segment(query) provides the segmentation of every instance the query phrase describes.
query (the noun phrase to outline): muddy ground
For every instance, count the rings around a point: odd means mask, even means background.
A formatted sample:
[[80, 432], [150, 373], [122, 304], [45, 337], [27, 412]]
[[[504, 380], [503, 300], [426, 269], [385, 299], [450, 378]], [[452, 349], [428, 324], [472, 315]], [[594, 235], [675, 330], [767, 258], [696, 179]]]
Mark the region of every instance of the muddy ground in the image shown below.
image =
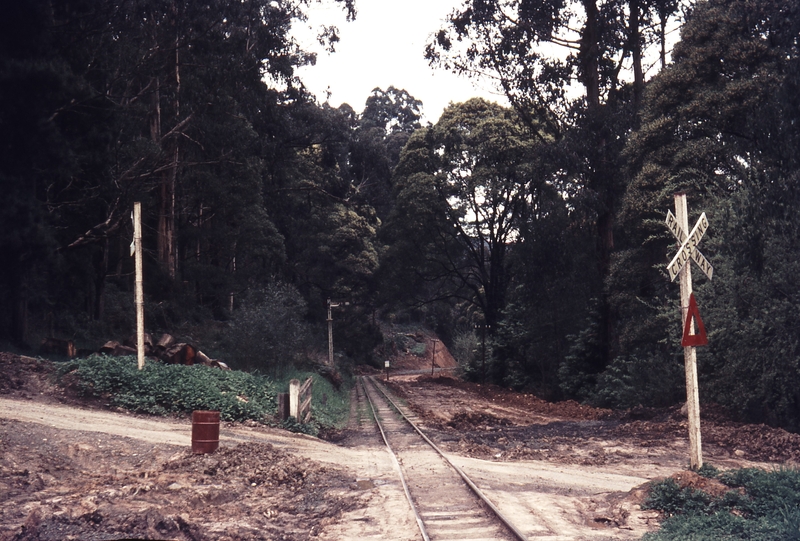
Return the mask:
[[[108, 411], [102, 403], [85, 403], [50, 383], [50, 364], [0, 353], [0, 540], [125, 539], [235, 540], [288, 539], [415, 539], [417, 535], [389, 462], [369, 426], [357, 422], [335, 437], [337, 444], [252, 424], [225, 424], [219, 451], [211, 455], [192, 455], [188, 446], [191, 424], [187, 418], [165, 420]], [[681, 410], [639, 410], [621, 413], [595, 409], [572, 402], [554, 404], [492, 386], [465, 383], [450, 377], [411, 376], [391, 378], [390, 385], [412, 407], [437, 441], [497, 499], [526, 521], [528, 535], [552, 539], [635, 539], [658, 525], [658, 515], [638, 509], [648, 480], [675, 474], [684, 485], [698, 481], [684, 472], [688, 459], [687, 428]], [[800, 436], [777, 429], [732, 422], [719, 408], [703, 408], [703, 445], [705, 461], [719, 467], [796, 465], [800, 458]]]
[[[686, 417], [679, 407], [660, 409], [639, 408], [622, 412], [593, 408], [570, 401], [550, 403], [531, 395], [517, 393], [491, 385], [474, 384], [443, 376], [415, 376], [411, 378], [391, 378], [388, 383], [398, 395], [405, 397], [427, 427], [435, 431], [450, 452], [492, 460], [536, 459], [568, 464], [598, 465], [623, 463], [663, 454], [666, 460], [688, 460], [688, 431]], [[724, 409], [714, 405], [701, 404], [702, 445], [706, 462], [722, 465], [755, 462], [800, 464], [800, 436], [778, 428], [734, 422]], [[637, 449], [630, 456], [622, 448]]]
[[[186, 440], [191, 428], [189, 419], [175, 419], [176, 427], [164, 422], [149, 422], [146, 416], [105, 412], [121, 419], [93, 417], [90, 411], [104, 408], [102, 403], [85, 403], [49, 383], [50, 365], [0, 353], [0, 399], [10, 399], [0, 413], [0, 539], [26, 540], [175, 539], [206, 540], [229, 539], [308, 539], [357, 503], [348, 496], [353, 479], [348, 472], [280, 449], [269, 443], [240, 441], [222, 445], [215, 454], [193, 455]], [[37, 422], [22, 422], [13, 418], [16, 411], [36, 417]], [[130, 429], [132, 437], [123, 436]]]

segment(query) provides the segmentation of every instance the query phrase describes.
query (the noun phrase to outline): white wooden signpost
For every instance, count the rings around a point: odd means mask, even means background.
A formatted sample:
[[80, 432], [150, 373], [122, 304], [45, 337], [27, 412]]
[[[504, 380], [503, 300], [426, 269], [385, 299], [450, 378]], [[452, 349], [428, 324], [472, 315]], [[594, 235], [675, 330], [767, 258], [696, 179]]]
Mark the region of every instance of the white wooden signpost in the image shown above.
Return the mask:
[[[699, 244], [709, 227], [708, 220], [704, 212], [689, 234], [684, 233], [688, 230], [688, 214], [686, 196], [683, 192], [674, 195], [676, 211], [674, 215], [668, 210], [666, 224], [678, 241], [679, 249], [667, 266], [671, 282], [679, 275], [682, 314], [683, 332], [682, 342], [684, 353], [690, 449], [690, 464], [693, 469], [698, 469], [703, 466], [700, 424], [699, 397], [697, 378], [696, 355], [695, 346], [708, 344], [706, 334], [692, 290], [691, 266], [688, 261], [693, 260], [710, 281], [713, 275], [713, 268], [698, 249]], [[695, 324], [697, 324], [699, 332], [695, 333]]]
[[289, 415], [295, 418], [298, 423], [308, 423], [311, 418], [311, 411], [310, 407], [312, 398], [312, 392], [313, 378], [310, 377], [301, 385], [299, 380], [295, 379], [290, 380], [289, 391]]
[[134, 232], [134, 237], [132, 245], [132, 253], [135, 257], [135, 299], [135, 303], [137, 327], [137, 355], [138, 369], [142, 370], [145, 364], [144, 347], [144, 311], [143, 288], [143, 260], [142, 237], [141, 212], [141, 202], [135, 202], [133, 214]]

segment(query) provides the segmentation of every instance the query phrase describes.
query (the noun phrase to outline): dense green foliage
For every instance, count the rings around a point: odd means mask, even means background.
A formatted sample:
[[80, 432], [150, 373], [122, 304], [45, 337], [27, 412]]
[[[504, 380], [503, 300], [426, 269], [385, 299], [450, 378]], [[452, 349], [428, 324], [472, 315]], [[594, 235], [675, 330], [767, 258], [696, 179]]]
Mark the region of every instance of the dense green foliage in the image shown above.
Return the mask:
[[724, 539], [729, 540], [787, 540], [800, 539], [800, 471], [787, 469], [770, 472], [756, 469], [744, 469], [724, 472], [718, 476], [719, 480], [732, 489], [720, 498], [713, 498], [703, 491], [689, 487], [681, 489], [674, 480], [670, 479], [654, 484], [647, 499], [641, 506], [645, 509], [655, 509], [664, 513], [667, 518], [658, 532], [646, 534], [642, 539], [648, 541], [688, 540], [707, 541]]
[[[536, 331], [512, 339], [508, 349], [523, 345], [529, 349], [540, 345], [537, 335], [552, 337], [542, 357], [531, 351], [515, 362], [542, 370], [547, 387], [553, 388], [559, 372], [568, 379], [594, 387], [597, 375], [618, 355], [616, 315], [612, 303], [613, 290], [603, 287], [611, 272], [611, 259], [617, 243], [616, 215], [625, 184], [623, 151], [628, 134], [638, 126], [636, 116], [645, 84], [643, 57], [665, 43], [665, 25], [676, 16], [677, 1], [622, 0], [468, 0], [455, 9], [425, 51], [432, 63], [462, 74], [487, 74], [497, 81], [522, 121], [538, 135], [545, 166], [536, 171], [535, 185], [550, 184], [569, 203], [569, 233], [559, 232], [570, 244], [551, 243], [549, 251], [565, 251], [570, 262], [566, 270], [555, 275], [575, 290], [561, 307], [555, 295], [564, 286], [556, 279], [549, 288], [527, 279], [517, 309], [533, 299], [550, 298], [547, 308], [532, 316]], [[539, 267], [530, 275], [549, 279], [547, 265], [538, 253], [534, 260], [526, 259], [523, 264]], [[567, 381], [564, 389], [569, 393], [586, 385]], [[564, 346], [578, 337], [579, 341], [569, 354]], [[573, 360], [568, 370], [559, 370], [569, 355]], [[554, 228], [545, 226], [541, 232], [553, 234]], [[528, 384], [531, 378], [514, 378]], [[660, 66], [666, 62], [662, 51]]]
[[[110, 338], [123, 339], [133, 331], [130, 209], [135, 200], [144, 206], [146, 323], [149, 331], [191, 335], [217, 358], [275, 376], [326, 363], [327, 300], [342, 301], [332, 314], [336, 366], [353, 362], [380, 365], [381, 321], [431, 327], [462, 363], [465, 376], [529, 390], [552, 399], [570, 397], [609, 407], [664, 406], [683, 400], [684, 384], [678, 287], [663, 272], [676, 244], [663, 223], [676, 192], [687, 192], [691, 223], [705, 210], [711, 224], [701, 248], [716, 269], [711, 283], [695, 271], [694, 290], [711, 342], [698, 352], [701, 400], [721, 403], [741, 418], [800, 430], [800, 273], [798, 268], [800, 193], [800, 7], [790, 0], [467, 0], [454, 9], [425, 51], [433, 66], [497, 81], [511, 107], [476, 99], [450, 105], [436, 122], [422, 125], [422, 103], [400, 88], [374, 89], [359, 113], [346, 103], [335, 108], [308, 94], [294, 71], [314, 61], [292, 38], [292, 24], [304, 21], [309, 2], [144, 0], [95, 2], [35, 0], [12, 6], [0, 21], [0, 246], [5, 262], [0, 272], [0, 339], [26, 348], [49, 336], [69, 338], [93, 350]], [[680, 38], [668, 56], [667, 29], [680, 22]], [[356, 15], [352, 0], [327, 0]], [[334, 46], [336, 31], [323, 31]]]
[[110, 357], [102, 355], [94, 355], [89, 357], [65, 362], [59, 366], [56, 374], [59, 382], [70, 387], [82, 395], [107, 400], [109, 404], [134, 412], [158, 415], [185, 414], [197, 410], [218, 410], [222, 420], [233, 421], [254, 420], [263, 423], [273, 423], [277, 408], [277, 392], [288, 392], [289, 380], [294, 378], [304, 381], [309, 377], [315, 378], [312, 388], [312, 421], [307, 424], [300, 424], [291, 419], [285, 423], [288, 429], [316, 435], [320, 429], [342, 428], [349, 414], [349, 391], [352, 381], [336, 388], [328, 381], [311, 372], [289, 371], [278, 381], [257, 373], [251, 373], [234, 370], [228, 371], [202, 366], [167, 365], [157, 362], [146, 362], [144, 369], [139, 371], [136, 357]]
[[[5, 196], [0, 206], [0, 246], [7, 261], [0, 272], [0, 338], [22, 347], [37, 344], [47, 335], [74, 338], [79, 347], [94, 349], [110, 338], [122, 339], [133, 330], [130, 309], [133, 263], [128, 251], [132, 236], [131, 211], [134, 200], [143, 202], [147, 327], [152, 333], [179, 331], [211, 320], [226, 321], [243, 301], [252, 309], [257, 292], [272, 286], [297, 288], [309, 309], [301, 317], [324, 326], [326, 298], [347, 297], [359, 305], [345, 315], [359, 322], [371, 308], [371, 277], [378, 265], [378, 212], [389, 212], [388, 181], [402, 143], [419, 123], [421, 104], [401, 89], [374, 90], [362, 117], [346, 104], [337, 109], [315, 103], [293, 71], [314, 61], [314, 56], [301, 50], [291, 34], [292, 24], [304, 22], [308, 1], [189, 2], [152, 0], [83, 2], [36, 0], [15, 7], [2, 17], [0, 51], [0, 125], [4, 126], [0, 148], [0, 185]], [[349, 325], [353, 356], [368, 359], [375, 332], [370, 325]], [[347, 10], [354, 17], [353, 0], [329, 0]], [[263, 361], [250, 356], [249, 366], [273, 362], [274, 355], [266, 352]], [[324, 346], [324, 331], [304, 349]], [[335, 28], [323, 33], [335, 41]]]
[[[797, 313], [797, 208], [798, 36], [800, 17], [796, 4], [779, 0], [757, 3], [734, 0], [712, 0], [685, 6], [684, 23], [670, 63], [662, 56], [661, 71], [646, 82], [639, 67], [645, 47], [662, 41], [663, 22], [677, 13], [677, 2], [536, 2], [502, 0], [463, 3], [428, 48], [432, 62], [462, 73], [489, 72], [499, 78], [521, 120], [537, 130], [531, 132], [541, 164], [525, 181], [552, 188], [561, 196], [540, 211], [538, 220], [516, 225], [519, 232], [510, 254], [502, 316], [491, 329], [491, 378], [506, 384], [531, 388], [550, 396], [571, 396], [603, 406], [667, 405], [683, 399], [683, 373], [677, 286], [665, 279], [665, 266], [676, 246], [663, 221], [677, 191], [688, 192], [691, 222], [704, 210], [713, 225], [702, 246], [716, 268], [711, 284], [695, 270], [695, 290], [710, 337], [710, 346], [699, 351], [702, 398], [722, 403], [744, 419], [766, 421], [796, 430], [800, 427]], [[537, 47], [542, 42], [578, 49], [565, 59]], [[565, 91], [571, 73], [585, 93], [576, 101]], [[622, 83], [619, 66], [626, 59], [632, 63], [633, 82]], [[528, 209], [543, 200], [526, 190]], [[474, 368], [475, 349], [463, 358]], [[578, 12], [582, 26], [572, 24]]]
[[508, 252], [528, 211], [527, 198], [539, 190], [534, 184], [537, 155], [535, 143], [512, 111], [479, 99], [473, 99], [465, 103], [450, 106], [434, 126], [417, 131], [407, 143], [395, 172], [396, 207], [385, 228], [388, 246], [385, 264], [391, 271], [394, 285], [403, 289], [396, 294], [405, 298], [416, 294], [422, 303], [434, 296], [463, 299], [474, 303], [480, 310], [488, 325], [496, 325], [504, 307], [509, 278]]
[[264, 421], [264, 416], [275, 414], [277, 386], [264, 376], [237, 371], [225, 371], [200, 365], [196, 366], [168, 365], [157, 362], [146, 362], [144, 369], [140, 371], [135, 357], [111, 357], [100, 355], [94, 355], [87, 358], [66, 362], [58, 370], [59, 380], [72, 386], [82, 395], [107, 399], [109, 403], [131, 411], [161, 415], [172, 413], [186, 413], [195, 410], [219, 410], [222, 419], [240, 421], [248, 419]]
[[800, 427], [797, 315], [797, 215], [798, 131], [798, 61], [796, 37], [800, 28], [800, 12], [793, 2], [746, 2], [717, 0], [698, 4], [683, 29], [681, 42], [675, 47], [673, 64], [649, 83], [642, 111], [642, 127], [630, 138], [627, 150], [632, 176], [621, 212], [621, 226], [629, 233], [620, 244], [610, 283], [621, 320], [620, 348], [642, 360], [655, 359], [664, 367], [678, 362], [677, 351], [665, 346], [676, 342], [680, 315], [675, 309], [676, 287], [665, 280], [663, 263], [674, 253], [674, 243], [663, 224], [664, 211], [671, 207], [673, 191], [687, 190], [693, 222], [703, 209], [712, 223], [708, 239], [703, 241], [703, 252], [713, 254], [714, 278], [710, 283], [701, 276], [695, 279], [696, 296], [709, 332], [710, 345], [699, 353], [702, 393], [750, 420], [764, 420], [796, 430]]
[[298, 358], [309, 339], [310, 330], [305, 319], [307, 308], [304, 300], [296, 290], [286, 285], [280, 286], [274, 283], [263, 290], [251, 292], [243, 306], [234, 312], [225, 336], [226, 350], [230, 352], [230, 359], [233, 367], [243, 369], [256, 369], [277, 377], [286, 369], [300, 363], [303, 360]]

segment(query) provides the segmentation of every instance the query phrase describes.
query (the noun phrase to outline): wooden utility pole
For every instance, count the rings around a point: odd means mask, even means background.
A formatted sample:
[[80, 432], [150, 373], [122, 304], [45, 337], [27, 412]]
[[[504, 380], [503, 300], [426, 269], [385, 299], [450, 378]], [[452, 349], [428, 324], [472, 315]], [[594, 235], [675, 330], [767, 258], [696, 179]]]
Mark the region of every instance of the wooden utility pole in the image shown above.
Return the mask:
[[[696, 353], [696, 348], [691, 345], [684, 347], [684, 355], [688, 418], [690, 450], [690, 462], [692, 469], [699, 469], [703, 466], [700, 421], [700, 413]], [[680, 281], [680, 294], [682, 318], [682, 328], [686, 328], [686, 320], [689, 315], [689, 307], [692, 294], [692, 285], [691, 266], [687, 259], [678, 274]], [[689, 231], [687, 202], [685, 193], [678, 193], [674, 195], [677, 226], [684, 232]], [[694, 250], [702, 235], [704, 228], [699, 236], [693, 233], [687, 240], [679, 238], [683, 251], [687, 250], [682, 246], [690, 246], [689, 250]], [[690, 333], [694, 335], [694, 323], [690, 320], [689, 325]], [[698, 224], [702, 227], [705, 213]], [[696, 225], [693, 232], [699, 230]], [[707, 228], [707, 220], [704, 227]]]
[[333, 365], [333, 348], [332, 325], [332, 304], [331, 299], [327, 299], [327, 315], [328, 337], [328, 363], [331, 368]]
[[138, 367], [140, 371], [144, 368], [144, 316], [142, 254], [141, 202], [135, 202], [133, 215], [134, 229], [134, 247], [135, 265], [135, 301], [137, 328], [137, 349]]
[[343, 306], [349, 306], [350, 302], [332, 302], [330, 298], [327, 301], [327, 312], [328, 334], [328, 358], [329, 366], [333, 367], [334, 363], [332, 327], [332, 308]]

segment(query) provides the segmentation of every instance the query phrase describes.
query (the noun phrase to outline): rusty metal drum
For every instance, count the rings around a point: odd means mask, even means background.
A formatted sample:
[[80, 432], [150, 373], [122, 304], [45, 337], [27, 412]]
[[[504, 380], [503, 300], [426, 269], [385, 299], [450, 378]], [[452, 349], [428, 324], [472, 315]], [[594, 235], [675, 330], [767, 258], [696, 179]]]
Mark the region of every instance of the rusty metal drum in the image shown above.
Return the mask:
[[219, 442], [220, 412], [216, 411], [197, 410], [192, 412], [192, 452], [195, 454], [203, 454], [212, 453], [218, 448]]

